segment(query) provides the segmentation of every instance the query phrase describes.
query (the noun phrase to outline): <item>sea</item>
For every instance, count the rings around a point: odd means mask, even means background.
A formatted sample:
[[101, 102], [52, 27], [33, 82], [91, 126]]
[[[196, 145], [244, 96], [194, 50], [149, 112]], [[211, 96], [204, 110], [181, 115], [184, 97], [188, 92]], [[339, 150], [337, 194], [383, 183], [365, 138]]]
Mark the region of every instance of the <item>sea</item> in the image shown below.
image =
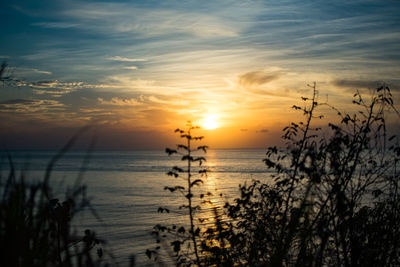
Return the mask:
[[[74, 230], [81, 233], [86, 229], [94, 231], [99, 238], [105, 241], [104, 250], [108, 255], [113, 266], [129, 266], [130, 261], [133, 257], [137, 266], [158, 266], [159, 264], [146, 256], [146, 249], [153, 249], [158, 245], [152, 232], [155, 225], [188, 225], [188, 219], [187, 212], [179, 207], [187, 201], [181, 194], [165, 190], [165, 186], [187, 185], [184, 177], [175, 178], [166, 174], [173, 166], [186, 167], [185, 163], [179, 155], [168, 156], [164, 150], [112, 151], [77, 151], [73, 150], [67, 152], [56, 161], [51, 172], [50, 182], [52, 189], [52, 196], [61, 200], [65, 199], [65, 191], [76, 183], [86, 186], [86, 194], [93, 209], [88, 208], [78, 213], [73, 220]], [[261, 180], [268, 183], [270, 177], [270, 173], [262, 160], [265, 158], [266, 149], [209, 149], [206, 154], [197, 155], [204, 156], [206, 160], [201, 167], [208, 169], [207, 177], [196, 177], [204, 181], [196, 189], [195, 194], [210, 193], [208, 197], [211, 204], [203, 204], [199, 217], [212, 217], [210, 210], [214, 207], [218, 207], [223, 213], [223, 207], [226, 202], [232, 202], [236, 198], [240, 196], [239, 185], [248, 184], [255, 180]], [[57, 151], [18, 150], [9, 152], [18, 177], [22, 174], [25, 178], [33, 182], [43, 178], [47, 167], [52, 158], [56, 155]], [[1, 179], [7, 177], [9, 170], [9, 159], [4, 151], [1, 155]], [[168, 208], [171, 213], [158, 213], [159, 207]], [[193, 171], [198, 171], [200, 167], [193, 167]]]

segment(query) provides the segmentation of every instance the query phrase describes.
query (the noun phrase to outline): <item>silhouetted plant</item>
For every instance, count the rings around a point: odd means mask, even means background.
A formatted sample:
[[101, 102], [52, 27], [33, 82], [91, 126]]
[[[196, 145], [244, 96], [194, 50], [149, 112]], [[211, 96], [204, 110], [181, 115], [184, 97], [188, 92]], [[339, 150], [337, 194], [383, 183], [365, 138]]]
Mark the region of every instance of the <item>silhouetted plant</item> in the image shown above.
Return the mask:
[[270, 147], [267, 151], [266, 166], [275, 171], [270, 182], [255, 181], [250, 185], [240, 186], [240, 197], [225, 205], [227, 221], [217, 220], [209, 232], [214, 234], [214, 239], [224, 241], [224, 247], [212, 249], [204, 247], [209, 255], [209, 265], [228, 266], [232, 264], [248, 266], [264, 265], [273, 266], [391, 266], [400, 264], [399, 252], [400, 220], [398, 187], [399, 177], [397, 165], [400, 159], [400, 149], [397, 136], [387, 137], [385, 114], [389, 109], [396, 111], [389, 88], [384, 85], [378, 88], [368, 103], [357, 91], [353, 103], [360, 108], [359, 112], [354, 114], [343, 113], [334, 108], [340, 118], [338, 123], [330, 122], [324, 134], [320, 134], [322, 128], [312, 126], [313, 120], [323, 118], [315, 113], [320, 104], [317, 100], [317, 91], [314, 83], [312, 98], [301, 98], [307, 104], [303, 107], [296, 106], [292, 108], [302, 111], [306, 118], [305, 122], [293, 123], [283, 129], [283, 138], [286, 142], [286, 148]]
[[[162, 239], [168, 238], [173, 240], [170, 243], [175, 253], [177, 265], [191, 265], [195, 264], [201, 267], [201, 259], [199, 249], [200, 228], [196, 222], [196, 214], [200, 209], [200, 203], [195, 203], [204, 197], [204, 194], [195, 195], [194, 186], [200, 186], [203, 182], [202, 177], [206, 176], [207, 170], [201, 167], [206, 158], [195, 153], [200, 152], [206, 153], [208, 146], [194, 146], [194, 141], [199, 141], [204, 138], [201, 136], [193, 136], [192, 131], [200, 128], [194, 125], [189, 121], [187, 125], [187, 130], [176, 129], [175, 132], [179, 134], [181, 138], [185, 139], [185, 144], [178, 144], [176, 149], [165, 148], [168, 155], [177, 154], [181, 156], [181, 160], [187, 163], [185, 167], [174, 166], [167, 174], [175, 178], [180, 178], [184, 180], [186, 186], [177, 185], [173, 186], [166, 186], [164, 189], [174, 193], [179, 193], [185, 198], [187, 202], [178, 208], [188, 210], [189, 228], [185, 225], [178, 226], [176, 225], [168, 226], [156, 225], [154, 233], [157, 237], [158, 243]], [[147, 250], [146, 253], [149, 257], [157, 258], [159, 247], [154, 250]], [[170, 212], [169, 209], [159, 207], [158, 212]]]
[[13, 69], [10, 68], [6, 61], [3, 61], [3, 62], [0, 67], [0, 86], [17, 86], [21, 84], [23, 82], [21, 81], [16, 79], [13, 75]]
[[[8, 155], [10, 171], [6, 182], [1, 184], [2, 192], [0, 206], [0, 266], [99, 266], [104, 256], [102, 245], [103, 241], [97, 238], [95, 233], [87, 229], [81, 237], [72, 230], [71, 222], [76, 214], [86, 208], [92, 209], [86, 194], [86, 187], [80, 184], [81, 172], [74, 187], [66, 191], [65, 202], [52, 197], [52, 192], [49, 182], [54, 165], [72, 145], [81, 132], [79, 132], [52, 158], [47, 167], [44, 179], [35, 183], [31, 181], [27, 182], [23, 171], [18, 179], [10, 154]], [[87, 161], [85, 160], [82, 167], [83, 170]], [[92, 251], [96, 248], [97, 256]]]
[[8, 67], [6, 62], [4, 61], [1, 66], [0, 69], [0, 82], [4, 83], [5, 82], [11, 79], [11, 76], [8, 70]]

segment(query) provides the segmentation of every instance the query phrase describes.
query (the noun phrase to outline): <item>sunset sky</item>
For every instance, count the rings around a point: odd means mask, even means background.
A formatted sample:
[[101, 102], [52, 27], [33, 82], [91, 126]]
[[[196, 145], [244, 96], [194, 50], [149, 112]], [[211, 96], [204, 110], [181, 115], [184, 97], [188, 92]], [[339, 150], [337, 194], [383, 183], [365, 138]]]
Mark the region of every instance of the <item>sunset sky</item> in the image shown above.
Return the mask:
[[1, 145], [10, 148], [57, 148], [81, 126], [95, 125], [99, 148], [118, 149], [145, 148], [161, 148], [173, 141], [173, 129], [184, 126], [187, 119], [206, 128], [205, 120], [215, 128], [201, 131], [210, 147], [264, 147], [277, 141], [281, 129], [298, 116], [290, 107], [299, 103], [299, 96], [311, 96], [310, 83], [317, 82], [320, 99], [350, 111], [351, 97], [355, 89], [372, 88], [383, 81], [389, 84], [398, 102], [400, 90], [400, 3], [396, 1], [208, 1], [19, 1], [3, 0], [0, 9], [1, 32], [0, 61], [7, 61], [13, 77], [20, 82], [13, 86], [5, 85], [1, 86], [0, 101]]

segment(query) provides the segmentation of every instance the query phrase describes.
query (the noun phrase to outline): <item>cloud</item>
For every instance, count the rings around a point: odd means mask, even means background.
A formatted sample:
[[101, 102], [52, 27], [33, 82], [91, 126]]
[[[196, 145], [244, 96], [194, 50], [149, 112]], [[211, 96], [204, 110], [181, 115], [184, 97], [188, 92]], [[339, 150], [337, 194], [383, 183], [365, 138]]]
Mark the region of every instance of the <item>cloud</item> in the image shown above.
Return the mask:
[[142, 104], [142, 103], [133, 98], [129, 99], [120, 98], [116, 97], [114, 97], [110, 99], [112, 100], [105, 100], [102, 98], [98, 98], [98, 101], [103, 105], [122, 106], [137, 106]]
[[59, 97], [62, 95], [70, 93], [78, 89], [83, 88], [87, 86], [82, 82], [61, 82], [56, 80], [54, 81], [41, 81], [29, 83], [24, 82], [20, 85], [25, 86], [23, 85], [33, 88], [33, 93], [37, 94], [38, 95], [44, 95], [46, 94], [51, 95], [54, 97]]
[[384, 82], [380, 81], [362, 80], [361, 80], [339, 79], [337, 79], [333, 81], [333, 84], [336, 86], [344, 88], [358, 89], [371, 88], [376, 88], [382, 84]]
[[137, 92], [152, 91], [156, 91], [160, 93], [164, 91], [167, 92], [167, 86], [156, 85], [154, 80], [146, 80], [138, 78], [134, 79], [131, 75], [109, 75], [106, 79], [102, 84], [93, 85], [93, 88], [99, 88], [111, 89], [109, 88], [117, 89], [121, 92], [123, 91], [127, 92], [131, 92], [133, 91]]
[[19, 68], [17, 69], [18, 73], [23, 74], [25, 74], [31, 72], [37, 73], [41, 74], [52, 75], [52, 72], [38, 69], [34, 68]]
[[50, 48], [46, 48], [35, 52], [31, 54], [19, 56], [23, 59], [35, 61], [37, 62], [43, 60], [53, 59], [58, 58], [58, 59], [63, 58], [67, 56], [71, 56], [71, 52], [63, 49], [58, 48], [54, 48], [48, 49]]
[[224, 7], [218, 7], [214, 10], [205, 12], [196, 12], [193, 7], [190, 9], [175, 9], [158, 6], [146, 7], [122, 3], [110, 3], [89, 3], [77, 5], [71, 5], [60, 14], [63, 18], [75, 21], [81, 24], [80, 29], [90, 30], [90, 31], [109, 35], [112, 34], [121, 34], [134, 33], [143, 37], [164, 36], [166, 35], [183, 34], [200, 37], [233, 37], [238, 35], [238, 26], [234, 26], [235, 19], [217, 13], [225, 11]]
[[109, 57], [106, 59], [114, 61], [129, 62], [140, 62], [147, 61], [147, 59], [135, 58], [131, 58], [116, 56], [112, 56], [114, 57]]
[[62, 111], [65, 109], [65, 105], [55, 100], [40, 100], [18, 99], [12, 99], [6, 101], [0, 102], [0, 110], [4, 112], [30, 113], [38, 112], [57, 111]]
[[334, 85], [347, 91], [354, 92], [354, 90], [359, 89], [357, 90], [370, 89], [375, 89], [383, 85], [385, 85], [389, 87], [392, 92], [400, 92], [400, 82], [398, 79], [376, 80], [372, 80], [364, 79], [366, 80], [354, 79], [336, 79], [331, 83]]
[[125, 69], [132, 70], [136, 70], [139, 68], [135, 66], [127, 66], [125, 67], [123, 68]]
[[33, 69], [33, 71], [38, 72], [36, 73], [51, 75], [52, 73], [53, 72], [40, 70], [36, 69]]
[[28, 85], [33, 88], [53, 88], [69, 90], [75, 90], [75, 89], [84, 87], [84, 83], [82, 82], [61, 82], [57, 80], [53, 80], [55, 81], [41, 81], [29, 83]]
[[260, 129], [262, 130], [257, 130], [256, 133], [267, 133], [270, 131], [267, 129]]
[[23, 105], [26, 104], [28, 105], [35, 102], [34, 100], [22, 99], [10, 99], [12, 100], [8, 100], [0, 102], [0, 105], [12, 105], [19, 104]]
[[272, 72], [258, 71], [254, 71], [252, 72], [248, 72], [239, 76], [239, 80], [238, 81], [239, 85], [240, 85], [246, 88], [248, 87], [259, 86], [270, 82], [279, 78], [282, 74], [278, 72]]
[[81, 25], [79, 24], [74, 23], [56, 22], [37, 22], [39, 23], [34, 23], [31, 25], [36, 26], [37, 26], [45, 28], [61, 29], [65, 29], [78, 27]]
[[44, 95], [48, 94], [52, 96], [53, 97], [60, 97], [65, 94], [69, 93], [70, 91], [53, 90], [42, 90], [34, 89], [33, 92], [34, 93], [38, 95]]

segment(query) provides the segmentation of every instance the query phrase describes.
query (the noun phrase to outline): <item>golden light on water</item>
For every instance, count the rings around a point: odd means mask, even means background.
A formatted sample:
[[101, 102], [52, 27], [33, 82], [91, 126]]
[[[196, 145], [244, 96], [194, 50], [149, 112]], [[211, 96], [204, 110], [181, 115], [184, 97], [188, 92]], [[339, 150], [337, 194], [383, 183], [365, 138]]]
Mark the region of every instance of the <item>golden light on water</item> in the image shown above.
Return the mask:
[[206, 116], [205, 116], [202, 122], [202, 127], [207, 130], [213, 130], [218, 128], [219, 124], [216, 115], [208, 115]]

